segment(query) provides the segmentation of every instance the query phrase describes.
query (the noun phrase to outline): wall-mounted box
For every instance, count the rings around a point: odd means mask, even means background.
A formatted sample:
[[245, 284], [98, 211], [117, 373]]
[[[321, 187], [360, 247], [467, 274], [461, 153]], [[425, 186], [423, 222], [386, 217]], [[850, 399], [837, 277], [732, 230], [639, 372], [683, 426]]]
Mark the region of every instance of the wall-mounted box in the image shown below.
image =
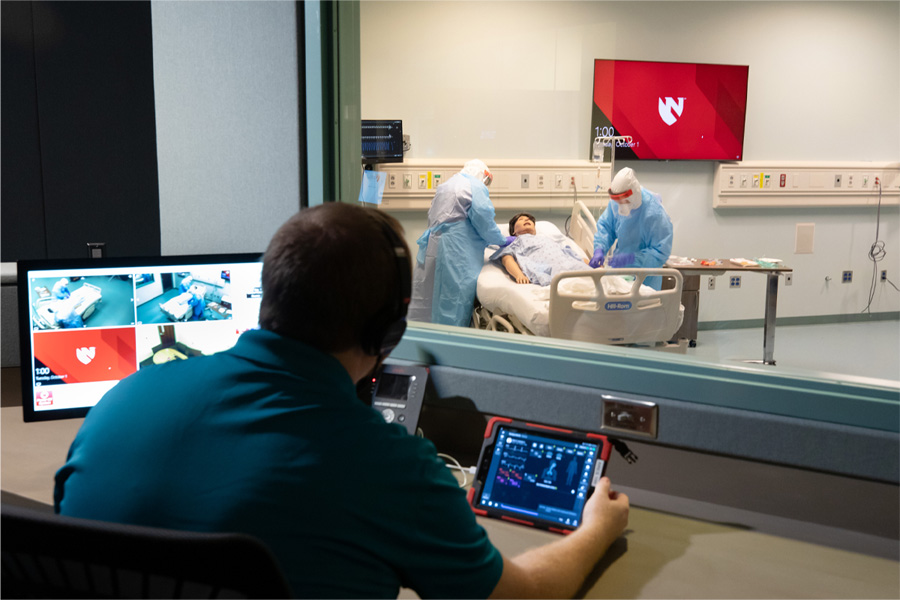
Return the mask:
[[[491, 201], [497, 209], [525, 209], [570, 208], [576, 198], [583, 201], [590, 208], [605, 207], [608, 201], [607, 191], [611, 181], [609, 163], [598, 163], [581, 160], [485, 160], [493, 175], [493, 181], [489, 189]], [[427, 210], [430, 206], [438, 184], [445, 182], [462, 169], [467, 159], [407, 159], [402, 163], [387, 163], [375, 165], [375, 169], [387, 173], [388, 182], [393, 174], [400, 182], [410, 177], [418, 183], [413, 186], [386, 186], [380, 208], [394, 210]]]
[[879, 199], [878, 181], [881, 187], [881, 201], [883, 205], [900, 205], [900, 162], [858, 162], [836, 163], [804, 162], [754, 162], [720, 163], [717, 168], [714, 180], [713, 196], [713, 208], [860, 206], [876, 206]]

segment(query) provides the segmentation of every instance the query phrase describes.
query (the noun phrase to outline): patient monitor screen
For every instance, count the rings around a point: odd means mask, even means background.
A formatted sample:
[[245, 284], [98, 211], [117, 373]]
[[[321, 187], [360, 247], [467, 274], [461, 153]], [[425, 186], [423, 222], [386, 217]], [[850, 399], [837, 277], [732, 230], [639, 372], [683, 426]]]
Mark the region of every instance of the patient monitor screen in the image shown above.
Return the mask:
[[24, 420], [33, 421], [83, 416], [119, 380], [148, 366], [215, 353], [232, 347], [242, 332], [257, 327], [262, 291], [260, 254], [175, 257], [148, 259], [99, 259], [80, 261], [21, 261], [18, 276]]

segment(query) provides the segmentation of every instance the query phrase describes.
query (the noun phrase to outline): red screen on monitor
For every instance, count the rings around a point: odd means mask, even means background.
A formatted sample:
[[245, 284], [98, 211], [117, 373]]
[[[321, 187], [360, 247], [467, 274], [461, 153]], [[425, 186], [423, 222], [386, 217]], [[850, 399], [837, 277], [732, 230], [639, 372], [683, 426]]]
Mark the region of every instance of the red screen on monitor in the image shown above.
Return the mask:
[[597, 136], [632, 136], [631, 145], [617, 144], [616, 159], [649, 159], [742, 160], [749, 66], [685, 63], [630, 61], [596, 59], [594, 67], [592, 130], [591, 144]]

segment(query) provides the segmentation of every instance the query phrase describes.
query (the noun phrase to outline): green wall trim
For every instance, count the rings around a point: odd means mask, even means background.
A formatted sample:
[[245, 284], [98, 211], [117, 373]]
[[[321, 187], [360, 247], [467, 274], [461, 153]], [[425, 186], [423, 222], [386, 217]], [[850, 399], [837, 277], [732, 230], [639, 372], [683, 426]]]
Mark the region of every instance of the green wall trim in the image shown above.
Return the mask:
[[900, 384], [879, 380], [849, 376], [842, 379], [772, 367], [719, 365], [701, 362], [677, 355], [638, 348], [606, 346], [545, 338], [527, 338], [472, 329], [460, 329], [421, 323], [412, 323], [391, 357], [429, 365], [439, 365], [619, 392], [667, 398], [726, 408], [737, 409], [894, 432], [900, 431]]
[[[863, 313], [808, 316], [776, 318], [776, 328], [780, 326], [807, 325], [845, 323], [852, 323], [895, 320], [900, 321], [900, 311], [895, 312]], [[745, 319], [743, 320], [713, 321], [698, 323], [698, 330], [723, 330], [753, 328], [764, 328], [764, 319]]]

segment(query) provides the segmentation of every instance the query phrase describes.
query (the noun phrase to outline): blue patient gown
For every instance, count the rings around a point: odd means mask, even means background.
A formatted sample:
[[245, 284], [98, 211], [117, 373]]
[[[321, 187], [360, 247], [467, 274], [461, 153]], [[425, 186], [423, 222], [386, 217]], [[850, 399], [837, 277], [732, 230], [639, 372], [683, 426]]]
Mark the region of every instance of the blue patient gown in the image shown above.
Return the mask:
[[[669, 217], [662, 205], [660, 195], [643, 188], [641, 205], [632, 211], [629, 217], [622, 217], [619, 213], [619, 205], [611, 200], [599, 219], [594, 240], [594, 248], [602, 247], [609, 251], [614, 241], [619, 240], [614, 254], [635, 253], [635, 261], [631, 264], [622, 266], [640, 268], [661, 268], [670, 257], [673, 240], [673, 228]], [[656, 290], [660, 289], [662, 280], [659, 275], [645, 278], [644, 284]]]
[[462, 173], [457, 173], [437, 189], [428, 214], [428, 228], [417, 241], [419, 247], [413, 278], [413, 287], [408, 318], [412, 320], [467, 327], [470, 322], [474, 302], [477, 279], [484, 262], [484, 247], [494, 244], [504, 244], [506, 239], [495, 223], [495, 212], [489, 198], [487, 187], [481, 181]]
[[548, 237], [529, 234], [524, 234], [518, 236], [509, 246], [501, 248], [489, 258], [493, 261], [499, 261], [504, 255], [513, 255], [520, 268], [533, 284], [544, 286], [549, 286], [554, 275], [559, 272], [579, 270], [593, 270], [571, 248]]

